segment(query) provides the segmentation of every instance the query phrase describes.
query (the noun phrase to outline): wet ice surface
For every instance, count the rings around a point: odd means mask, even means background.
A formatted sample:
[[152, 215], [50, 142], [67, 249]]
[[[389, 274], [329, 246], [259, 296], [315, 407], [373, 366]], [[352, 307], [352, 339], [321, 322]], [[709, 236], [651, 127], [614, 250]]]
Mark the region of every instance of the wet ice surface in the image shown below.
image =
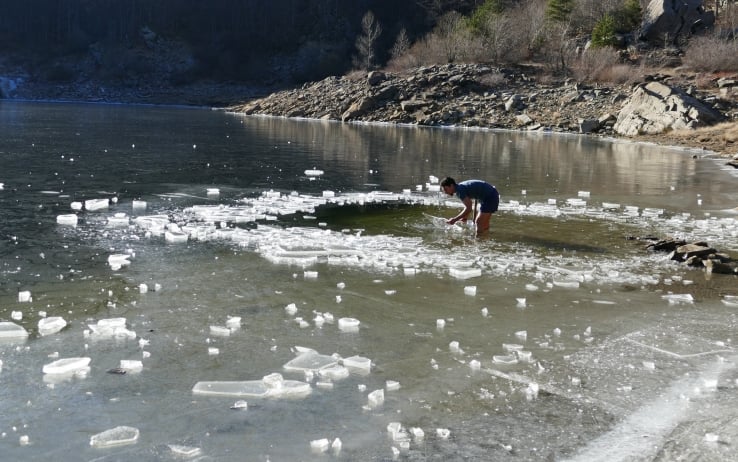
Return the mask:
[[[0, 203], [5, 219], [0, 225], [0, 451], [7, 460], [664, 460], [687, 459], [732, 460], [736, 442], [735, 281], [683, 267], [625, 237], [655, 235], [705, 240], [720, 250], [736, 252], [736, 215], [727, 184], [703, 163], [649, 152], [565, 142], [566, 138], [494, 137], [467, 132], [384, 129], [375, 135], [358, 126], [252, 121], [222, 129], [218, 115], [184, 117], [162, 128], [147, 110], [132, 110], [133, 129], [124, 116], [95, 108], [94, 118], [56, 131], [45, 141], [49, 117], [30, 131], [32, 140], [14, 148], [14, 136], [5, 136]], [[489, 238], [475, 239], [469, 226], [446, 227], [443, 219], [459, 211], [458, 199], [442, 197], [436, 188], [441, 171], [495, 172], [504, 197]], [[29, 125], [29, 118], [6, 117], [0, 131], [20, 120]], [[448, 153], [457, 149], [466, 158], [458, 165]], [[238, 137], [255, 126], [261, 138]], [[213, 135], [196, 143], [186, 141], [207, 131]]]
[[[59, 222], [60, 232], [98, 240], [109, 253], [100, 256], [111, 276], [126, 282], [95, 288], [103, 310], [71, 303], [64, 317], [35, 318], [33, 310], [26, 309], [30, 333], [17, 323], [3, 323], [0, 335], [11, 342], [3, 349], [1, 378], [14, 398], [6, 407], [0, 444], [24, 459], [52, 441], [65, 453], [79, 452], [87, 460], [202, 458], [209, 460], [260, 460], [325, 459], [351, 460], [424, 459], [437, 454], [446, 460], [670, 460], [672, 455], [706, 454], [729, 460], [738, 434], [730, 407], [738, 377], [734, 347], [734, 295], [701, 300], [688, 290], [706, 276], [680, 268], [663, 255], [645, 253], [641, 245], [629, 247], [621, 237], [632, 231], [707, 238], [714, 247], [735, 250], [736, 222], [732, 217], [694, 217], [613, 204], [596, 204], [591, 197], [535, 203], [505, 202], [492, 224], [503, 239], [518, 220], [546, 220], [550, 225], [603, 223], [623, 240], [616, 252], [595, 242], [574, 251], [539, 244], [537, 240], [475, 239], [467, 226], [447, 226], [425, 214], [451, 214], [459, 205], [429, 192], [301, 195], [273, 192], [217, 205], [168, 206], [166, 213], [148, 215], [142, 207], [125, 227], [109, 222], [127, 203], [82, 214], [74, 226]], [[295, 225], [293, 218], [364, 205], [398, 203], [411, 212], [408, 235], [376, 234], [361, 228], [342, 228], [307, 218]], [[29, 303], [30, 293], [18, 299], [18, 308]], [[23, 393], [20, 383], [36, 384]], [[34, 288], [34, 299], [47, 297]], [[158, 260], [171, 259], [163, 270]]]

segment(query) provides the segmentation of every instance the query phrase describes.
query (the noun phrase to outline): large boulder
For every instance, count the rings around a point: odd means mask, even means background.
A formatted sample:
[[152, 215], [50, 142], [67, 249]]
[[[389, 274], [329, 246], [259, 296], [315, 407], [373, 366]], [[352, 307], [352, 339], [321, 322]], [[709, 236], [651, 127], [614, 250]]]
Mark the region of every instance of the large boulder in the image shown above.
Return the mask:
[[666, 42], [673, 43], [681, 36], [690, 35], [714, 25], [715, 20], [714, 11], [706, 11], [703, 5], [703, 0], [650, 0], [644, 11], [639, 38], [650, 42], [662, 44]]
[[616, 123], [613, 128], [617, 134], [628, 136], [633, 136], [641, 134], [658, 134], [669, 130], [692, 129], [716, 123], [723, 120], [723, 115], [719, 112], [681, 90], [659, 82], [650, 82], [636, 88], [631, 97], [618, 114]]

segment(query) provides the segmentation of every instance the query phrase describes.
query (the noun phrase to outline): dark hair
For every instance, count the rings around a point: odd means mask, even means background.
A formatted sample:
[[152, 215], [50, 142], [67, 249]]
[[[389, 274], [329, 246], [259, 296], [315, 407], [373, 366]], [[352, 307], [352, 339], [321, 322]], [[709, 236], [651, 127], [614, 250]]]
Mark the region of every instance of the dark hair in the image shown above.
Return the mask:
[[453, 185], [455, 186], [456, 184], [455, 180], [451, 177], [447, 177], [443, 179], [440, 184], [443, 187]]

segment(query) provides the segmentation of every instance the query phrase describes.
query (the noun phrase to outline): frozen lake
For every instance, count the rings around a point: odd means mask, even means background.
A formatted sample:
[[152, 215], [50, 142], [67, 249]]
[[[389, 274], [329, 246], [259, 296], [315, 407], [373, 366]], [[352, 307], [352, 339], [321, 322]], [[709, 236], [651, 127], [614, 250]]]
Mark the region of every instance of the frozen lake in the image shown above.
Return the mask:
[[[195, 109], [91, 105], [8, 103], [0, 101], [0, 380], [0, 452], [3, 460], [120, 461], [469, 460], [567, 461], [734, 460], [738, 434], [738, 356], [735, 344], [738, 279], [687, 268], [629, 238], [652, 236], [702, 240], [736, 258], [738, 251], [738, 176], [718, 161], [660, 147], [559, 135], [358, 125], [248, 117]], [[443, 226], [436, 217], [453, 217], [461, 203], [438, 193], [437, 178], [484, 178], [498, 187], [503, 198], [489, 237], [476, 239], [470, 229]]]

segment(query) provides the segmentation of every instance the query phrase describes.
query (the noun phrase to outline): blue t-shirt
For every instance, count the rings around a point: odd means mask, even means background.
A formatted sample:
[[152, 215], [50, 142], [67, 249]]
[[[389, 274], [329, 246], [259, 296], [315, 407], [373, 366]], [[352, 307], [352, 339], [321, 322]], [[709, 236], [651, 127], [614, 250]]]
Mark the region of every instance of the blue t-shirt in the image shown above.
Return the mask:
[[498, 195], [495, 187], [481, 180], [466, 180], [456, 184], [456, 194], [462, 202], [466, 197], [483, 201]]

